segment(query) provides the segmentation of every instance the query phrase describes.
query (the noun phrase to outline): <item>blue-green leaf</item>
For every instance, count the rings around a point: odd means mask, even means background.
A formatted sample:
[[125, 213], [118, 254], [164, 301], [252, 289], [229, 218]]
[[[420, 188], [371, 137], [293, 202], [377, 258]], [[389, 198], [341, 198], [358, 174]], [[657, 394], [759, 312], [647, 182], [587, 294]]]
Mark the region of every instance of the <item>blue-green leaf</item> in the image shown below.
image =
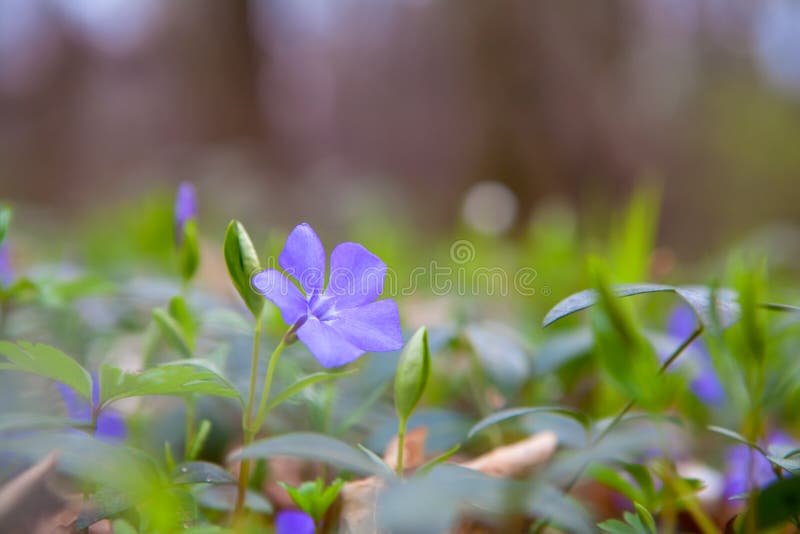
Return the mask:
[[286, 456], [319, 461], [359, 474], [368, 475], [391, 476], [391, 470], [385, 466], [381, 467], [356, 448], [344, 442], [325, 435], [308, 432], [297, 432], [257, 441], [230, 456], [232, 460], [263, 458], [270, 458], [278, 456]]
[[193, 393], [237, 399], [241, 403], [241, 397], [233, 385], [208, 365], [203, 362], [190, 360], [164, 364], [137, 374], [109, 366], [102, 366], [100, 372], [100, 403], [104, 405], [120, 399], [137, 396], [158, 395], [182, 396]]
[[562, 415], [575, 420], [588, 432], [591, 424], [587, 415], [577, 410], [568, 407], [548, 406], [542, 406], [538, 407], [522, 407], [506, 409], [495, 413], [481, 420], [470, 429], [467, 436], [468, 439], [487, 427], [512, 418], [539, 413], [549, 413]]
[[80, 365], [76, 361], [57, 349], [46, 344], [35, 344], [24, 341], [20, 341], [16, 344], [6, 341], [0, 341], [0, 354], [8, 359], [8, 363], [0, 363], [0, 370], [6, 370], [26, 372], [34, 374], [66, 384], [87, 400], [91, 401], [92, 382], [91, 375]]
[[236, 480], [230, 473], [219, 466], [210, 462], [197, 461], [187, 462], [177, 465], [172, 474], [172, 483], [181, 485], [186, 484], [235, 484]]
[[319, 382], [327, 381], [351, 375], [358, 371], [356, 369], [350, 369], [340, 372], [324, 372], [314, 373], [301, 378], [272, 398], [267, 405], [267, 412], [268, 412], [308, 387]]

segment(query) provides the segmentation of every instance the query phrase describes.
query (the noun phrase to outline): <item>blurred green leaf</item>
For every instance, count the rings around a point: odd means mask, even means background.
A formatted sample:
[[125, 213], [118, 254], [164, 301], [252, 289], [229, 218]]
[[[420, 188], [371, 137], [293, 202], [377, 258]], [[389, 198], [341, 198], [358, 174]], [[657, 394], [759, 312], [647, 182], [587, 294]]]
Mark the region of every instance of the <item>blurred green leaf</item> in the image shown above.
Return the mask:
[[267, 413], [290, 398], [310, 386], [317, 383], [332, 380], [351, 375], [357, 372], [357, 369], [348, 369], [348, 370], [337, 372], [324, 372], [314, 373], [301, 378], [273, 397], [267, 405]]
[[539, 413], [559, 414], [574, 420], [578, 422], [588, 433], [591, 425], [589, 417], [585, 414], [577, 410], [568, 407], [548, 406], [542, 406], [540, 407], [523, 407], [506, 409], [495, 413], [483, 419], [473, 426], [468, 432], [467, 439], [471, 438], [477, 433], [492, 425], [517, 417]]
[[604, 485], [616, 491], [633, 502], [647, 500], [642, 489], [627, 479], [616, 469], [607, 465], [597, 464], [588, 468], [586, 471], [587, 476]]
[[5, 413], [0, 416], [0, 433], [7, 432], [13, 432], [35, 430], [44, 430], [88, 426], [87, 422], [73, 420], [61, 417], [40, 414], [22, 413]]
[[469, 324], [464, 330], [464, 334], [485, 371], [498, 385], [513, 389], [519, 387], [529, 376], [531, 364], [529, 351], [518, 334], [510, 328], [502, 324], [491, 322]]
[[383, 469], [355, 447], [334, 438], [321, 434], [306, 432], [296, 432], [282, 435], [257, 441], [230, 456], [232, 460], [260, 458], [270, 458], [278, 456], [286, 456], [319, 461], [359, 474], [385, 476], [391, 476], [391, 472], [386, 465]]
[[191, 358], [193, 354], [187, 339], [180, 324], [166, 311], [160, 308], [152, 309], [152, 317], [162, 335], [169, 345], [179, 352], [184, 358]]
[[767, 454], [760, 446], [750, 441], [739, 433], [732, 430], [717, 426], [711, 425], [706, 428], [710, 431], [734, 440], [758, 451], [765, 455]]
[[430, 354], [428, 344], [427, 331], [426, 327], [421, 327], [409, 340], [403, 350], [399, 361], [395, 377], [394, 389], [395, 407], [398, 417], [402, 421], [407, 421], [423, 394], [430, 372]]
[[186, 360], [166, 364], [138, 373], [132, 373], [107, 365], [102, 366], [100, 370], [100, 404], [104, 406], [119, 399], [138, 396], [159, 395], [181, 396], [193, 393], [237, 399], [241, 403], [241, 397], [233, 385], [204, 362]]
[[[800, 514], [800, 478], [795, 477], [778, 480], [758, 493], [754, 503], [755, 517], [755, 526], [760, 529], [765, 529], [775, 527], [793, 519]], [[753, 513], [753, 510], [746, 512], [747, 516], [743, 518], [742, 524], [746, 526], [749, 522], [748, 516]]]
[[[621, 298], [640, 294], [664, 292], [671, 292], [676, 294], [684, 300], [693, 310], [701, 323], [706, 327], [713, 326], [715, 313], [719, 319], [719, 323], [722, 328], [726, 328], [738, 320], [740, 313], [740, 307], [737, 301], [737, 293], [731, 289], [720, 288], [715, 291], [705, 286], [676, 286], [642, 283], [640, 284], [626, 284], [614, 285], [611, 289], [614, 295]], [[592, 289], [576, 293], [566, 298], [554, 306], [546, 315], [543, 321], [543, 326], [547, 327], [561, 318], [590, 307], [598, 302], [598, 294], [596, 290]], [[714, 302], [716, 302], [716, 311], [714, 311]]]
[[169, 300], [168, 309], [169, 314], [178, 324], [183, 334], [190, 349], [194, 350], [195, 342], [195, 338], [197, 330], [197, 323], [185, 299], [180, 296], [176, 296]]
[[632, 282], [648, 276], [652, 252], [654, 245], [659, 215], [660, 194], [654, 187], [638, 189], [631, 198], [623, 219], [613, 231], [610, 240], [610, 264], [616, 280], [623, 282]]
[[315, 523], [319, 524], [323, 519], [329, 508], [338, 496], [345, 481], [338, 479], [334, 480], [331, 484], [326, 486], [323, 479], [319, 478], [312, 482], [309, 481], [301, 483], [297, 488], [279, 481], [279, 485], [286, 490], [293, 502], [303, 511], [312, 517]]
[[6, 363], [0, 363], [0, 370], [7, 370], [31, 373], [66, 384], [91, 403], [92, 382], [91, 375], [80, 365], [76, 361], [57, 349], [48, 345], [31, 343], [24, 341], [19, 341], [16, 345], [7, 341], [0, 341], [0, 355], [4, 356], [10, 361]]
[[261, 268], [254, 246], [245, 228], [239, 221], [234, 220], [229, 223], [224, 242], [224, 256], [230, 278], [238, 292], [254, 317], [258, 318], [264, 305], [264, 298], [251, 287], [251, 279]]
[[426, 462], [417, 469], [414, 476], [423, 476], [433, 468], [445, 462], [460, 450], [461, 446], [460, 444], [456, 444], [448, 450], [440, 454]]
[[[214, 485], [205, 487], [199, 486], [192, 491], [199, 505], [208, 509], [222, 511], [233, 511], [236, 497], [236, 487], [231, 485]], [[245, 497], [245, 508], [258, 513], [269, 515], [273, 513], [273, 506], [261, 494], [252, 490], [247, 490]]]
[[130, 496], [113, 489], [107, 488], [100, 488], [98, 491], [89, 496], [88, 500], [84, 505], [79, 514], [75, 522], [74, 527], [76, 531], [82, 531], [100, 520], [111, 518], [118, 514], [133, 507], [135, 503]]
[[227, 471], [215, 464], [201, 461], [193, 461], [180, 464], [172, 471], [172, 480], [174, 484], [182, 485], [187, 484], [236, 484], [236, 479]]

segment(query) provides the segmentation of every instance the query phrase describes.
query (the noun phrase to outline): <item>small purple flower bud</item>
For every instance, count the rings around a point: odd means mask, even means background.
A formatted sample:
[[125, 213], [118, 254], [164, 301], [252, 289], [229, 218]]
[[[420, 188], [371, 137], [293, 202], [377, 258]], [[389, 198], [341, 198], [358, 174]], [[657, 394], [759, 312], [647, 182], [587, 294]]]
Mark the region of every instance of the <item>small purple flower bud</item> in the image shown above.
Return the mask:
[[299, 510], [283, 510], [277, 514], [275, 521], [275, 526], [276, 534], [315, 534], [315, 526], [313, 518], [309, 515]]
[[176, 237], [176, 243], [181, 244], [184, 227], [188, 221], [197, 218], [198, 213], [196, 189], [190, 182], [182, 182], [179, 186], [175, 200], [174, 211], [174, 218]]
[[13, 282], [14, 274], [11, 262], [11, 256], [7, 241], [0, 245], [0, 287], [7, 287]]

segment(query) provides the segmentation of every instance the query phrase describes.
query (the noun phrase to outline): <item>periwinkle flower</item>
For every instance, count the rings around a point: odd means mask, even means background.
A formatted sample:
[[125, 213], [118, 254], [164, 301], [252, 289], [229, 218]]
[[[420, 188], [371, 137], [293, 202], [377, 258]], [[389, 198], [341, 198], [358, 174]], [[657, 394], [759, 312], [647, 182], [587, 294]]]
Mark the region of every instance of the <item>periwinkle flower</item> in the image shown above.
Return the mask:
[[305, 512], [298, 510], [283, 510], [278, 513], [275, 520], [275, 526], [276, 534], [315, 534], [315, 526], [313, 518]]
[[183, 230], [188, 221], [196, 219], [198, 214], [196, 189], [190, 182], [182, 182], [178, 188], [174, 206], [174, 221], [176, 237], [176, 242], [180, 245], [183, 235]]
[[[57, 383], [58, 390], [63, 400], [68, 416], [73, 420], [85, 423], [90, 423], [92, 419], [92, 410], [99, 404], [99, 383], [96, 375], [93, 375], [92, 400], [91, 405], [71, 388], [63, 383]], [[98, 414], [94, 436], [100, 440], [113, 443], [123, 442], [127, 433], [127, 429], [123, 416], [117, 411], [110, 409], [104, 409]]]
[[[327, 288], [324, 283], [326, 270], [326, 253], [320, 240], [309, 224], [303, 222], [291, 232], [277, 261], [286, 274], [274, 269], [268, 269], [257, 274], [252, 281], [254, 287], [279, 308], [285, 322], [292, 325], [297, 337], [305, 344], [323, 367], [330, 368], [350, 363], [368, 351], [380, 352], [397, 350], [402, 347], [402, 335], [397, 304], [391, 299], [377, 300], [383, 290], [386, 268], [382, 261], [360, 244], [348, 242], [342, 243], [335, 247], [330, 256], [330, 274]], [[299, 282], [302, 292], [286, 275]]]
[[[729, 448], [726, 455], [726, 471], [724, 496], [728, 498], [748, 492], [751, 484], [756, 487], [762, 488], [775, 481], [778, 477], [771, 463], [759, 452], [744, 444], [739, 444]], [[768, 437], [767, 442], [768, 447], [792, 444], [791, 438], [782, 432], [774, 432]]]
[[0, 288], [9, 286], [13, 282], [14, 274], [11, 262], [11, 257], [7, 240], [0, 245]]
[[[699, 356], [696, 362], [697, 370], [690, 384], [690, 389], [703, 403], [713, 406], [717, 406], [724, 402], [725, 398], [724, 388], [715, 370], [709, 353], [702, 339], [695, 339], [688, 348], [692, 348]], [[697, 328], [697, 320], [693, 311], [687, 306], [680, 306], [673, 311], [668, 321], [667, 331], [671, 337], [682, 341], [688, 338]]]

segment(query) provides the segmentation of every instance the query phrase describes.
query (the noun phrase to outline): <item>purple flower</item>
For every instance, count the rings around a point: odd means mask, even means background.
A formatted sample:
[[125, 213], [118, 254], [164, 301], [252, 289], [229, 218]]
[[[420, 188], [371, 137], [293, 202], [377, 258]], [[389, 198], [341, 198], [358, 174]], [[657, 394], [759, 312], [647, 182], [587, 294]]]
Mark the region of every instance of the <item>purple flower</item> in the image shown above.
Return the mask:
[[13, 282], [14, 274], [11, 264], [10, 252], [9, 249], [7, 241], [0, 244], [0, 288], [9, 286]]
[[[309, 349], [322, 366], [328, 368], [344, 365], [353, 361], [367, 351], [392, 351], [402, 348], [402, 335], [397, 304], [391, 299], [377, 300], [383, 290], [386, 268], [382, 261], [360, 244], [347, 242], [339, 244], [331, 253], [329, 282], [325, 288], [326, 256], [322, 243], [310, 225], [299, 224], [290, 234], [277, 261], [287, 275], [275, 269], [268, 269], [257, 274], [252, 281], [254, 287], [279, 308], [286, 323], [294, 326], [297, 336]], [[300, 282], [302, 292], [286, 275]]]
[[[93, 375], [92, 398], [91, 405], [82, 398], [70, 387], [62, 383], [57, 383], [58, 390], [63, 400], [68, 416], [73, 420], [85, 423], [90, 423], [92, 418], [92, 409], [99, 404], [99, 383], [97, 375]], [[104, 409], [98, 414], [94, 436], [103, 441], [114, 443], [125, 441], [127, 430], [123, 416], [117, 411], [110, 409]]]
[[176, 197], [174, 207], [174, 220], [176, 236], [176, 241], [179, 245], [182, 240], [184, 226], [187, 222], [196, 218], [198, 214], [196, 192], [195, 188], [190, 182], [182, 182], [179, 186]]
[[[702, 339], [696, 339], [687, 349], [691, 348], [699, 357], [696, 363], [697, 371], [690, 384], [690, 389], [702, 402], [708, 405], [717, 406], [723, 403], [725, 399], [725, 391], [714, 368], [712, 360]], [[667, 331], [670, 336], [681, 341], [686, 340], [697, 328], [697, 319], [693, 311], [687, 306], [680, 306], [674, 310], [669, 319]]]
[[[725, 497], [729, 498], [749, 492], [752, 474], [752, 486], [763, 488], [778, 478], [771, 463], [759, 452], [744, 444], [729, 447], [726, 457]], [[792, 444], [792, 439], [784, 433], [774, 432], [767, 440], [768, 446]]]
[[276, 534], [315, 534], [315, 526], [313, 518], [304, 512], [297, 510], [283, 510], [278, 513], [275, 520], [275, 526]]

